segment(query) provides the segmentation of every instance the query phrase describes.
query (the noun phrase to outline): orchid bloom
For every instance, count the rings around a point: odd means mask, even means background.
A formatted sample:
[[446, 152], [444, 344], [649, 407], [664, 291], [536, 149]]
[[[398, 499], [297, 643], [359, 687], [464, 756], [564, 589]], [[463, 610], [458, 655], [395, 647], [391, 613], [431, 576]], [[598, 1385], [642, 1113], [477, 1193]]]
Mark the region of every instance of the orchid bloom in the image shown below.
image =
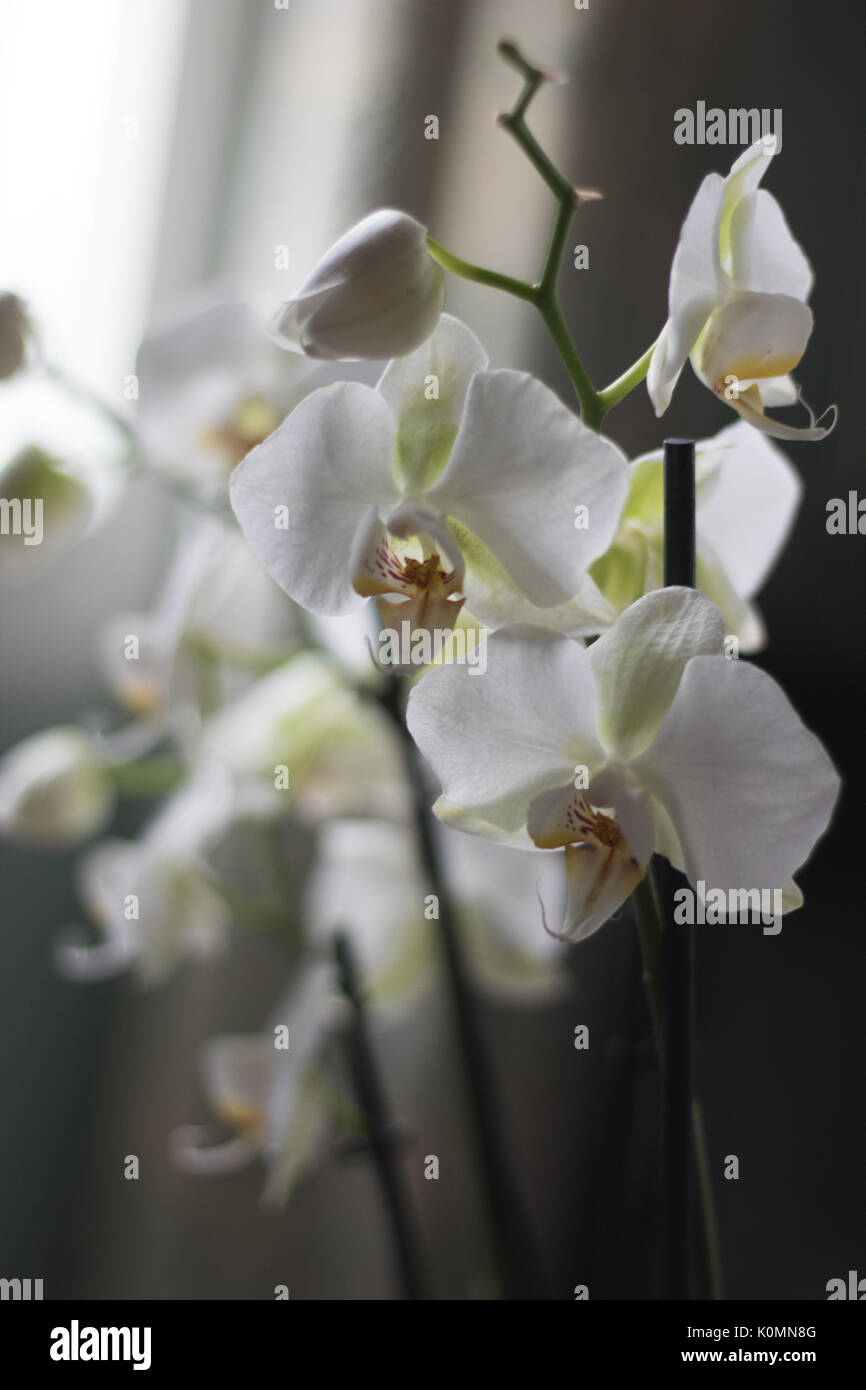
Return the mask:
[[654, 850], [687, 874], [690, 883], [723, 889], [779, 890], [787, 910], [803, 901], [791, 879], [828, 826], [840, 781], [822, 745], [804, 726], [778, 685], [756, 666], [721, 656], [725, 627], [716, 607], [697, 591], [673, 587], [649, 593], [633, 605], [589, 648], [552, 632], [524, 627], [493, 634], [488, 643], [488, 670], [483, 680], [468, 680], [465, 668], [449, 665], [431, 671], [413, 688], [408, 707], [408, 728], [440, 779], [443, 791], [434, 809], [441, 819], [464, 829], [524, 846], [564, 850], [569, 893], [562, 934], [573, 941], [590, 935], [616, 911], [642, 878]]
[[88, 838], [103, 829], [114, 809], [115, 797], [110, 771], [95, 739], [82, 729], [71, 727], [56, 727], [31, 735], [12, 747], [0, 760], [0, 834], [20, 841], [43, 846], [66, 846]]
[[165, 321], [157, 323], [142, 341], [137, 355], [138, 405], [134, 431], [144, 459], [154, 470], [210, 504], [224, 499], [231, 471], [252, 447], [268, 436], [309, 388], [310, 364], [298, 360], [295, 366], [275, 349], [257, 315], [242, 301], [210, 290], [179, 306]]
[[[388, 365], [375, 390], [356, 383], [339, 384], [311, 393], [272, 436], [249, 455], [232, 475], [231, 500], [245, 535], [274, 578], [298, 603], [317, 614], [349, 613], [367, 597], [377, 597], [384, 625], [397, 628], [407, 620], [413, 630], [452, 630], [465, 598], [475, 618], [494, 626], [507, 620], [497, 576], [542, 608], [564, 603], [582, 591], [599, 598], [585, 571], [611, 541], [626, 492], [626, 463], [616, 447], [584, 426], [545, 386], [522, 372], [488, 370], [487, 357], [474, 335], [459, 321], [443, 315], [435, 332], [419, 351]], [[595, 610], [585, 615], [582, 631], [599, 631]]]
[[300, 641], [297, 614], [234, 527], [209, 516], [187, 520], [181, 543], [177, 546], [155, 605], [148, 612], [112, 614], [99, 633], [98, 653], [105, 676], [119, 703], [136, 715], [151, 718], [159, 725], [178, 722], [180, 713], [200, 704], [203, 671], [216, 671], [216, 687], [211, 693], [218, 704], [227, 703], [252, 678], [282, 660]]
[[329, 658], [312, 652], [302, 652], [260, 679], [206, 723], [201, 736], [201, 755], [224, 766], [251, 795], [260, 790], [262, 811], [294, 810], [311, 823], [334, 814], [407, 815], [409, 806], [401, 755], [390, 720], [382, 710], [349, 687]]
[[[761, 617], [751, 600], [765, 582], [790, 533], [802, 493], [799, 476], [778, 447], [741, 420], [696, 445], [696, 480], [697, 587], [719, 607], [727, 634], [737, 637], [741, 653], [756, 651], [765, 643], [765, 632]], [[639, 457], [629, 467], [629, 491], [616, 536], [608, 552], [593, 566], [592, 577], [617, 612], [621, 612], [639, 597], [663, 585], [664, 509], [663, 454], [659, 450]]]
[[325, 951], [330, 950], [335, 932], [343, 931], [351, 938], [369, 1002], [376, 1006], [403, 1006], [413, 997], [429, 963], [435, 921], [425, 918], [425, 892], [414, 834], [408, 825], [372, 819], [341, 818], [324, 822], [318, 832], [315, 857], [304, 888], [302, 914], [311, 944]]
[[102, 940], [90, 946], [82, 941], [78, 932], [68, 933], [56, 951], [59, 968], [70, 978], [84, 980], [103, 979], [133, 966], [145, 985], [161, 981], [187, 956], [205, 958], [223, 949], [233, 917], [209, 869], [206, 854], [226, 832], [237, 810], [231, 779], [219, 768], [203, 767], [165, 803], [137, 841], [114, 839], [102, 842], [86, 855], [79, 866], [79, 893], [88, 912], [102, 934]]
[[668, 318], [650, 363], [646, 384], [657, 415], [665, 412], [687, 357], [698, 376], [719, 398], [728, 402], [748, 423], [776, 438], [818, 440], [830, 432], [835, 422], [835, 407], [829, 425], [819, 426], [810, 410], [810, 427], [798, 428], [765, 416], [765, 407], [794, 404], [799, 395], [788, 374], [799, 364], [811, 333], [813, 317], [807, 303], [814, 276], [774, 197], [758, 187], [777, 148], [774, 135], [760, 138], [735, 161], [727, 177], [710, 173], [703, 181], [685, 219], [671, 269]]
[[171, 1136], [171, 1152], [181, 1169], [193, 1175], [220, 1175], [237, 1170], [261, 1156], [269, 1171], [263, 1199], [272, 1203], [284, 1203], [296, 1182], [321, 1149], [327, 1117], [319, 1071], [320, 1055], [327, 1038], [333, 988], [332, 969], [327, 962], [304, 963], [261, 1034], [215, 1037], [206, 1045], [201, 1059], [206, 1096], [215, 1119], [228, 1129], [232, 1137], [216, 1143], [210, 1126], [184, 1126]]
[[[376, 1019], [394, 1017], [395, 1005], [403, 1010], [414, 997], [430, 959], [432, 923], [425, 920], [415, 840], [407, 826], [365, 820], [331, 820], [319, 832], [314, 863], [303, 892], [301, 916], [305, 924], [309, 950], [260, 1036], [215, 1038], [206, 1046], [203, 1059], [205, 1084], [214, 1116], [232, 1131], [231, 1139], [215, 1144], [207, 1127], [187, 1127], [173, 1135], [172, 1146], [176, 1160], [185, 1170], [199, 1175], [230, 1172], [261, 1155], [269, 1169], [264, 1199], [284, 1202], [295, 1182], [320, 1151], [327, 1120], [322, 1073], [328, 1040], [346, 1016], [339, 1004], [340, 987], [333, 951], [334, 934], [345, 933], [352, 941], [369, 1005], [376, 1009]], [[288, 1029], [281, 1046], [277, 1035]]]
[[333, 245], [294, 296], [282, 306], [273, 323], [273, 336], [279, 345], [316, 358], [351, 360], [401, 357], [416, 348], [434, 331], [444, 300], [443, 274], [426, 247], [427, 229], [406, 213], [380, 208], [355, 225]]

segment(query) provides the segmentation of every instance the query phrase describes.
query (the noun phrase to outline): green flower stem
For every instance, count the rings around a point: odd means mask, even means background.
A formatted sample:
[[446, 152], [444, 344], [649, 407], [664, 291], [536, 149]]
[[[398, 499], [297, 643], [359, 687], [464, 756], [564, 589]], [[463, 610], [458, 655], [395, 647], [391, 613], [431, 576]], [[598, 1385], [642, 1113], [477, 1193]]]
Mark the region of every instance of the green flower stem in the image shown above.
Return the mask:
[[526, 124], [525, 117], [529, 104], [541, 85], [551, 77], [530, 64], [512, 43], [502, 42], [498, 49], [500, 56], [520, 73], [524, 80], [524, 86], [511, 110], [499, 116], [499, 123], [510, 134], [556, 198], [557, 208], [539, 278], [536, 283], [530, 283], [466, 261], [446, 249], [431, 236], [426, 240], [430, 254], [443, 267], [463, 278], [510, 294], [537, 308], [563, 360], [577, 395], [582, 419], [590, 427], [598, 431], [606, 411], [581, 360], [564, 318], [557, 294], [557, 281], [569, 230], [580, 195], [542, 149]]
[[581, 418], [588, 427], [596, 431], [600, 429], [604, 415], [598, 396], [581, 362], [557, 299], [551, 295], [538, 302], [538, 307], [570, 377], [579, 401]]
[[536, 302], [537, 288], [526, 282], [490, 269], [479, 266], [464, 260], [448, 250], [428, 234], [427, 246], [432, 258], [444, 268], [464, 279], [491, 287], [505, 292], [529, 302]]
[[[696, 1278], [698, 1295], [701, 1299], [716, 1301], [724, 1299], [719, 1240], [703, 1115], [700, 1104], [695, 1098], [692, 1109], [693, 1148], [696, 1176]], [[662, 986], [662, 915], [652, 865], [632, 896], [643, 965], [643, 976], [657, 1049], [661, 1054]]]
[[364, 1117], [368, 1141], [389, 1218], [397, 1263], [400, 1271], [405, 1299], [420, 1300], [425, 1298], [424, 1283], [400, 1157], [388, 1111], [387, 1101], [372, 1041], [370, 1026], [354, 952], [348, 934], [338, 934], [334, 940], [334, 951], [342, 990], [352, 1010], [353, 1023], [349, 1040], [351, 1061], [357, 1099]]
[[647, 375], [651, 360], [658, 343], [658, 338], [630, 368], [607, 387], [597, 394], [603, 413], [605, 413], [621, 402], [633, 389], [644, 381]]

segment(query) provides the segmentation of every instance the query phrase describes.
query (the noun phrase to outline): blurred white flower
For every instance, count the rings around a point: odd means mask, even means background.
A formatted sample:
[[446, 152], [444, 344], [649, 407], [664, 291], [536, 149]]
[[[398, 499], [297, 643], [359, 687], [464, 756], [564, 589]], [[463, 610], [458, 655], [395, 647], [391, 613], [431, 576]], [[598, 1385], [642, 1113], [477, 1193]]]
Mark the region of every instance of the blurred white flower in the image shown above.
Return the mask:
[[526, 601], [544, 608], [574, 600], [571, 625], [598, 632], [598, 607], [607, 608], [585, 571], [605, 551], [613, 536], [628, 486], [625, 460], [614, 446], [583, 425], [543, 384], [520, 372], [487, 370], [487, 355], [473, 334], [461, 322], [444, 315], [434, 335], [415, 354], [389, 364], [376, 389], [347, 382], [314, 392], [294, 410], [277, 432], [238, 466], [231, 483], [231, 501], [246, 536], [278, 583], [299, 603], [316, 614], [344, 614], [375, 595], [385, 624], [401, 632], [404, 621], [414, 630], [452, 630], [464, 597], [475, 618], [494, 626], [512, 619]]
[[538, 628], [518, 628], [493, 634], [488, 643], [488, 670], [483, 680], [471, 681], [464, 667], [445, 666], [426, 674], [409, 695], [408, 727], [442, 783], [436, 814], [459, 828], [518, 845], [564, 850], [569, 893], [562, 934], [577, 941], [602, 926], [638, 885], [654, 850], [666, 856], [697, 888], [780, 891], [785, 911], [803, 901], [791, 878], [829, 825], [840, 780], [823, 746], [803, 725], [778, 685], [756, 666], [721, 655], [725, 627], [715, 606], [697, 591], [671, 587], [641, 597], [591, 648]]
[[419, 346], [433, 332], [444, 301], [444, 275], [427, 250], [425, 228], [406, 213], [381, 208], [354, 226], [333, 245], [294, 296], [283, 305], [273, 321], [273, 335], [280, 345], [316, 358], [351, 360], [401, 357]]
[[253, 684], [237, 701], [210, 719], [201, 736], [203, 756], [220, 761], [240, 779], [257, 783], [276, 811], [293, 808], [312, 820], [343, 814], [365, 814], [399, 817], [407, 813], [408, 800], [400, 747], [388, 717], [370, 700], [363, 699], [344, 682], [334, 664], [323, 655], [304, 651]]
[[810, 427], [790, 426], [764, 415], [765, 407], [795, 404], [799, 395], [788, 374], [799, 364], [811, 333], [813, 316], [806, 302], [812, 286], [812, 270], [772, 194], [758, 188], [776, 150], [775, 136], [764, 136], [738, 157], [726, 178], [711, 173], [703, 181], [685, 219], [671, 269], [668, 318], [650, 363], [646, 386], [658, 416], [665, 412], [687, 357], [698, 376], [719, 398], [731, 405], [749, 424], [777, 438], [822, 439], [835, 424], [835, 407], [828, 426], [817, 426], [810, 410]]
[[469, 965], [477, 981], [494, 997], [517, 1005], [546, 1001], [566, 988], [567, 978], [561, 968], [564, 960], [562, 943], [540, 928], [540, 901], [554, 920], [561, 920], [565, 907], [565, 883], [557, 857], [543, 851], [516, 853], [509, 847], [439, 825], [442, 855], [457, 908], [459, 923]]
[[79, 866], [79, 888], [84, 905], [103, 938], [94, 945], [85, 944], [79, 932], [68, 933], [57, 949], [58, 966], [68, 977], [84, 980], [101, 979], [133, 966], [144, 984], [162, 981], [185, 957], [209, 957], [223, 948], [233, 916], [210, 870], [206, 854], [226, 832], [239, 811], [230, 778], [221, 768], [202, 766], [179, 790], [167, 799], [138, 840], [105, 840], [86, 855]]
[[213, 518], [184, 516], [180, 518], [178, 543], [159, 598], [150, 612], [115, 614], [101, 627], [98, 654], [107, 680], [118, 701], [135, 714], [165, 721], [198, 710], [204, 695], [217, 707], [231, 700], [262, 671], [280, 661], [301, 639], [295, 610], [234, 527]]
[[405, 1005], [423, 979], [430, 957], [435, 921], [425, 914], [427, 903], [415, 836], [407, 826], [374, 820], [338, 819], [324, 822], [318, 833], [315, 858], [303, 892], [303, 919], [311, 942], [328, 951], [336, 933], [344, 933], [350, 938], [369, 1000], [376, 1005]]
[[[752, 600], [769, 575], [789, 535], [803, 491], [799, 477], [780, 449], [741, 420], [696, 446], [696, 473], [697, 587], [719, 607], [728, 634], [737, 636], [742, 653], [758, 650], [765, 642], [764, 626]], [[628, 495], [615, 539], [607, 553], [593, 565], [592, 577], [615, 610], [619, 613], [644, 594], [663, 586], [664, 507], [663, 454], [659, 451], [644, 455], [630, 465]]]
[[101, 830], [110, 818], [115, 800], [112, 778], [95, 740], [82, 729], [58, 726], [30, 736], [10, 749], [0, 761], [0, 833], [14, 839], [45, 846], [64, 846], [84, 840]]
[[154, 469], [211, 504], [225, 497], [230, 472], [252, 447], [266, 438], [308, 388], [309, 364], [296, 365], [277, 351], [253, 310], [238, 299], [205, 292], [177, 309], [166, 323], [157, 326], [142, 340], [137, 359], [139, 401], [135, 430], [144, 459]]
[[171, 1136], [171, 1153], [180, 1167], [193, 1175], [218, 1175], [234, 1171], [261, 1155], [269, 1171], [263, 1199], [283, 1204], [297, 1181], [321, 1151], [328, 1119], [318, 1072], [320, 1054], [328, 1035], [333, 986], [333, 970], [329, 963], [309, 963], [302, 966], [261, 1034], [215, 1037], [203, 1048], [202, 1067], [206, 1096], [215, 1119], [230, 1130], [232, 1137], [221, 1142], [209, 1126], [184, 1126]]

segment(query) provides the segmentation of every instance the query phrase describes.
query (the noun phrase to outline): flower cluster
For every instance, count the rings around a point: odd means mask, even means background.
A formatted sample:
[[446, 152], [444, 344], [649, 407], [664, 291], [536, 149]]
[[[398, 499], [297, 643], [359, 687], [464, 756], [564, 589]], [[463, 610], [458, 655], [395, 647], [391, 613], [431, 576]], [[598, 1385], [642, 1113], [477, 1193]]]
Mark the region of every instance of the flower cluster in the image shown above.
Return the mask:
[[[89, 841], [78, 878], [89, 930], [67, 932], [57, 949], [62, 969], [83, 980], [131, 969], [146, 983], [162, 980], [185, 959], [217, 956], [236, 926], [266, 927], [289, 947], [290, 980], [259, 1034], [214, 1038], [202, 1057], [207, 1102], [226, 1139], [198, 1126], [175, 1134], [173, 1152], [188, 1171], [221, 1172], [260, 1155], [268, 1162], [267, 1194], [282, 1199], [327, 1140], [335, 1108], [328, 1056], [343, 1023], [333, 949], [338, 932], [351, 935], [372, 1005], [385, 1017], [422, 986], [440, 909], [432, 868], [444, 863], [473, 977], [515, 998], [546, 997], [556, 987], [563, 940], [582, 940], [616, 914], [661, 854], [698, 890], [778, 889], [786, 911], [803, 902], [794, 878], [829, 825], [840, 781], [829, 759], [771, 676], [741, 658], [767, 640], [755, 599], [791, 531], [802, 490], [796, 472], [770, 437], [820, 439], [831, 425], [794, 429], [765, 413], [799, 398], [791, 379], [811, 332], [811, 270], [772, 195], [757, 187], [771, 165], [772, 141], [758, 141], [725, 176], [708, 175], [687, 215], [670, 272], [669, 317], [653, 350], [628, 376], [629, 388], [645, 378], [657, 414], [665, 412], [685, 362], [741, 419], [697, 446], [697, 588], [663, 587], [663, 458], [656, 450], [629, 461], [600, 426], [625, 389], [596, 392], [568, 352], [582, 416], [526, 372], [494, 367], [471, 329], [445, 312], [442, 265], [519, 294], [550, 318], [549, 270], [535, 287], [466, 265], [433, 243], [417, 220], [394, 210], [375, 211], [339, 240], [266, 330], [240, 300], [209, 296], [148, 335], [138, 355], [139, 416], [124, 426], [137, 458], [184, 498], [175, 554], [150, 612], [116, 614], [98, 636], [98, 659], [125, 723], [49, 730], [23, 741], [0, 761], [0, 828], [10, 837], [57, 846]], [[9, 485], [50, 498], [54, 530], [82, 536], [99, 509], [74, 467], [34, 448], [4, 467]], [[24, 372], [31, 330], [24, 308], [8, 294], [0, 300], [0, 377]], [[137, 839], [103, 838], [119, 795], [160, 798]], [[411, 739], [438, 780], [437, 825], [416, 839], [419, 775]], [[389, 359], [374, 387], [304, 360]], [[405, 637], [387, 671], [366, 650], [385, 629]], [[275, 877], [251, 873], [250, 843], [270, 850]], [[400, 676], [411, 678], [404, 723]]]

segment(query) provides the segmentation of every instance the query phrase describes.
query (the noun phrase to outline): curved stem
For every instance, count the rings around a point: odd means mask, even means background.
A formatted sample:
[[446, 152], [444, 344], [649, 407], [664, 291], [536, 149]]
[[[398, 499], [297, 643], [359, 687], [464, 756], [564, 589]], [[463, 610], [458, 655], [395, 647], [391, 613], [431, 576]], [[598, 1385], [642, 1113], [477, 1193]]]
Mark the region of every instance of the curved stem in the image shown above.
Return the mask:
[[657, 338], [638, 360], [613, 382], [597, 394], [604, 414], [618, 404], [638, 385], [645, 380], [653, 355], [658, 343]]
[[536, 297], [536, 288], [529, 283], [487, 268], [479, 266], [464, 260], [448, 250], [432, 237], [427, 235], [427, 247], [433, 259], [442, 266], [462, 278], [500, 290], [527, 301], [534, 301]]
[[[696, 1271], [699, 1296], [704, 1299], [718, 1301], [724, 1298], [719, 1240], [702, 1109], [696, 1098], [692, 1110], [692, 1141], [697, 1182], [696, 1199]], [[631, 897], [635, 915], [643, 965], [643, 976], [657, 1049], [662, 1052], [662, 915], [651, 865]]]

